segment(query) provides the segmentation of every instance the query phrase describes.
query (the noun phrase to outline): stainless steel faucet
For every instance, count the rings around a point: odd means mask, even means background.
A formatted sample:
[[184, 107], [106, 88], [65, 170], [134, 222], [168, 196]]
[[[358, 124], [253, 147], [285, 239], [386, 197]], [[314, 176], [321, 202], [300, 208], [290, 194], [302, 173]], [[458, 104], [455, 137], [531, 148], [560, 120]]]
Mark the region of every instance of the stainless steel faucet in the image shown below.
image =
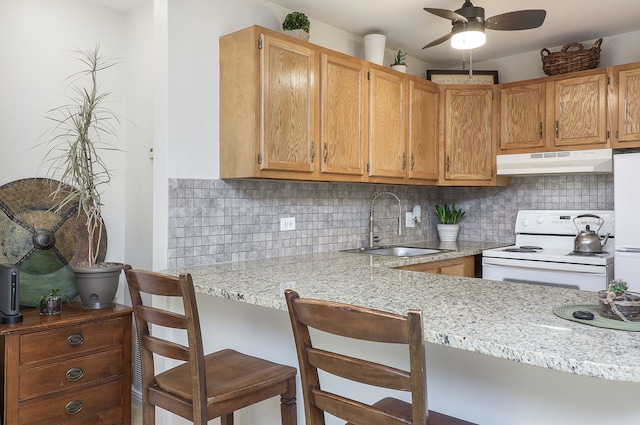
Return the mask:
[[376, 194], [371, 202], [370, 207], [370, 221], [369, 244], [370, 247], [374, 246], [374, 241], [377, 242], [377, 237], [374, 236], [374, 210], [375, 202], [379, 197], [383, 195], [387, 195], [393, 197], [397, 201], [399, 210], [398, 215], [398, 235], [402, 236], [402, 209], [401, 202], [398, 196], [391, 192], [387, 191], [383, 191]]

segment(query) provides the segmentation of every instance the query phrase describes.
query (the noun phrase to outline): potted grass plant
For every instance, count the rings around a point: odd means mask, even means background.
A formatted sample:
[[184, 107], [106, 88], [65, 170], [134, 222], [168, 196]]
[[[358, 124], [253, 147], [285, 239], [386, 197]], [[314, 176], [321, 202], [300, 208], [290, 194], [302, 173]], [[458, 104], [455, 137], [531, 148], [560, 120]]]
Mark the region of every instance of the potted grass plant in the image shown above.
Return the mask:
[[292, 12], [287, 15], [282, 23], [282, 28], [285, 33], [291, 36], [307, 41], [310, 35], [309, 33], [310, 29], [310, 22], [308, 18], [304, 13], [298, 12]]
[[461, 209], [457, 209], [454, 201], [450, 207], [447, 203], [442, 205], [435, 204], [435, 210], [440, 223], [437, 226], [438, 234], [441, 241], [446, 242], [451, 242], [456, 241], [459, 231], [459, 222], [464, 216], [466, 212]]
[[115, 61], [103, 58], [98, 44], [94, 49], [76, 50], [77, 58], [85, 68], [69, 77], [68, 103], [50, 110], [46, 116], [55, 126], [46, 134], [52, 136], [44, 142], [50, 146], [44, 161], [48, 166], [49, 175], [60, 182], [50, 195], [56, 200], [56, 211], [61, 211], [74, 204], [78, 215], [86, 215], [86, 240], [79, 245], [85, 251], [80, 254], [78, 263], [69, 265], [74, 272], [83, 308], [98, 309], [113, 306], [123, 264], [119, 263], [104, 263], [107, 235], [103, 217], [101, 195], [103, 190], [111, 181], [111, 173], [100, 153], [119, 149], [102, 140], [108, 137], [117, 137], [117, 129], [120, 123], [118, 115], [106, 104], [110, 93], [101, 91], [98, 82], [99, 74], [115, 65]]

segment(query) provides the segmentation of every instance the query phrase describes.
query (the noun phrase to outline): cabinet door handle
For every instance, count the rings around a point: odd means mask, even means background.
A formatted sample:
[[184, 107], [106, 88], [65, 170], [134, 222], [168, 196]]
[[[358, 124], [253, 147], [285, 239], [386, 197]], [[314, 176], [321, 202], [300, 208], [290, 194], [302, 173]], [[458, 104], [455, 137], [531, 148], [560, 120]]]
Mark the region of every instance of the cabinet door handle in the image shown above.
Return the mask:
[[72, 347], [77, 347], [82, 345], [84, 341], [84, 338], [82, 334], [72, 334], [67, 337], [67, 344]]
[[402, 157], [403, 162], [402, 163], [402, 169], [405, 170], [406, 168], [407, 159], [406, 154], [407, 153], [403, 152]]
[[557, 119], [555, 122], [555, 137], [558, 138], [559, 138], [559, 122]]
[[311, 163], [313, 163], [315, 159], [315, 144], [313, 140], [311, 143]]
[[328, 155], [328, 147], [326, 143], [324, 143], [323, 146], [323, 160], [325, 164], [327, 163]]
[[83, 377], [84, 373], [82, 368], [77, 367], [73, 367], [66, 372], [66, 377], [70, 382], [74, 382], [79, 380]]
[[543, 124], [544, 123], [540, 122], [539, 129], [539, 136], [542, 141], [543, 138]]
[[451, 157], [447, 156], [446, 161], [446, 172], [449, 172], [450, 166], [450, 158]]
[[80, 412], [81, 411], [83, 406], [81, 401], [79, 400], [73, 400], [68, 403], [65, 407], [65, 411], [70, 415], [74, 415]]
[[411, 171], [413, 171], [415, 166], [415, 156], [412, 152], [411, 157]]

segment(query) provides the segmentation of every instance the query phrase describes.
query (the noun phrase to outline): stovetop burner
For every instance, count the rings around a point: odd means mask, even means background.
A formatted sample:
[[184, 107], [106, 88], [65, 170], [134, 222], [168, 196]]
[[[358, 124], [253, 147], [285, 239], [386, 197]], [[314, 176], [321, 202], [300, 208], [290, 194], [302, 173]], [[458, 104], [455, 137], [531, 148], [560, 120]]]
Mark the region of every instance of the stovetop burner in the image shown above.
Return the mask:
[[533, 253], [543, 250], [543, 248], [538, 246], [521, 246], [519, 247], [507, 248], [503, 251], [510, 252]]
[[593, 252], [587, 252], [573, 251], [566, 255], [573, 256], [594, 257], [599, 257], [608, 255], [610, 254], [606, 251], [598, 252], [599, 253]]

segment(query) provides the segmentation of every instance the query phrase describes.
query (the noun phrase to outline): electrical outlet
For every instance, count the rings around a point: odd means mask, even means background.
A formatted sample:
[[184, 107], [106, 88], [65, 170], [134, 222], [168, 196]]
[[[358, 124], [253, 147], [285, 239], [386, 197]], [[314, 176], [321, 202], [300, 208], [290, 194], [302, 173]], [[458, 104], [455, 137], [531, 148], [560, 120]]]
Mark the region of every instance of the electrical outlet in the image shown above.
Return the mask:
[[280, 221], [280, 231], [286, 231], [295, 230], [296, 226], [295, 221], [295, 217], [288, 217], [286, 218], [281, 218]]
[[415, 227], [413, 216], [412, 212], [406, 212], [405, 215], [405, 225], [407, 228], [411, 227]]

